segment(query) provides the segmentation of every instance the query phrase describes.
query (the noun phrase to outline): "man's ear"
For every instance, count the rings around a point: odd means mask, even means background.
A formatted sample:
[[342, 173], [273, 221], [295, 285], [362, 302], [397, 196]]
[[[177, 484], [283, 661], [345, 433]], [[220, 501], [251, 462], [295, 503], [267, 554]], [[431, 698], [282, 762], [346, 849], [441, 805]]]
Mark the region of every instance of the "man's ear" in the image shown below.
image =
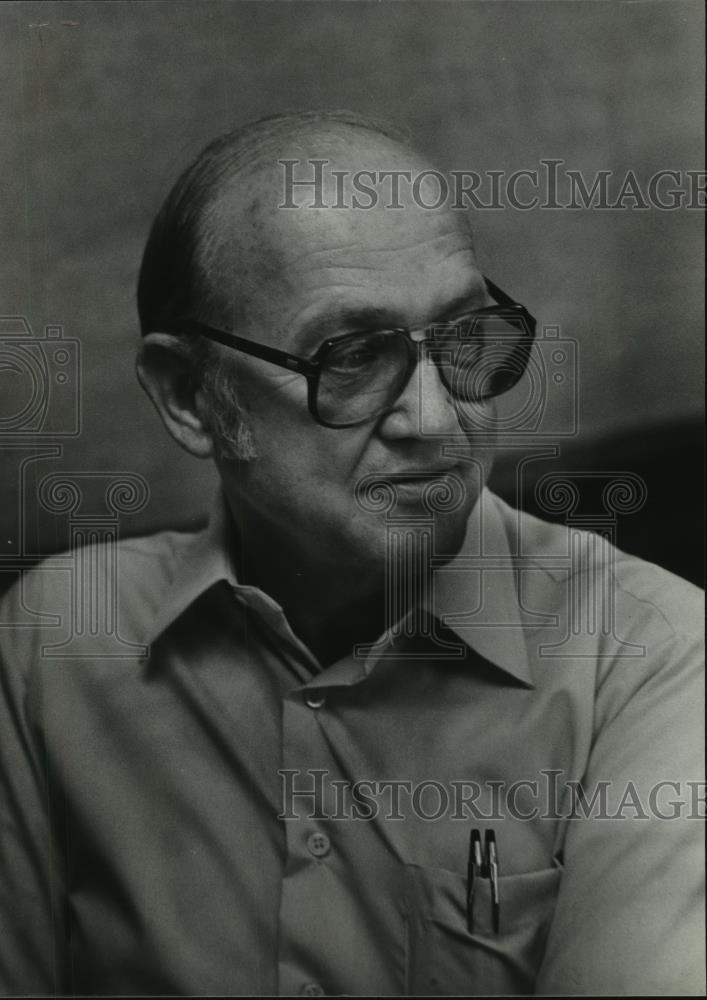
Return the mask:
[[213, 456], [214, 448], [212, 435], [203, 418], [204, 407], [201, 389], [195, 382], [190, 360], [180, 339], [170, 334], [153, 332], [143, 337], [138, 353], [136, 368], [138, 379], [158, 412], [168, 432], [186, 451], [198, 458], [207, 458]]

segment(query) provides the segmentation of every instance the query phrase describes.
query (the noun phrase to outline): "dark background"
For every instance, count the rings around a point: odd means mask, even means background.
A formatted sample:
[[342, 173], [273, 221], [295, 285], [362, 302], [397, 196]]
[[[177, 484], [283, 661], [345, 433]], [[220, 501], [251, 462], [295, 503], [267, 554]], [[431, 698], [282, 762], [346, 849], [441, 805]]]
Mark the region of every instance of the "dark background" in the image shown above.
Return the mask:
[[[53, 432], [72, 421], [56, 391], [44, 424], [21, 428], [12, 418], [29, 376], [7, 362], [12, 321], [0, 343], [0, 566], [4, 581], [41, 555], [65, 547], [69, 537], [66, 519], [46, 512], [37, 499], [38, 485], [48, 473], [81, 471], [86, 508], [98, 502], [108, 475], [135, 472], [149, 483], [149, 501], [121, 521], [122, 533], [139, 533], [170, 524], [191, 525], [202, 520], [215, 482], [211, 467], [187, 457], [168, 439], [138, 387], [132, 370], [137, 331], [134, 291], [141, 252], [152, 217], [182, 166], [216, 133], [249, 119], [291, 107], [345, 107], [386, 116], [402, 125], [445, 168], [487, 170], [537, 169], [541, 158], [560, 158], [588, 175], [609, 168], [619, 180], [631, 168], [644, 183], [658, 169], [701, 169], [703, 162], [704, 22], [700, 2], [475, 2], [317, 2], [3, 3], [0, 7], [0, 316], [26, 318], [36, 339], [52, 324], [81, 344], [82, 368], [67, 388], [82, 402], [80, 434], [58, 438]], [[493, 482], [510, 499], [537, 510], [533, 482], [545, 471], [631, 471], [645, 478], [649, 494], [641, 511], [618, 518], [618, 544], [696, 580], [701, 577], [704, 215], [697, 211], [505, 210], [474, 213], [479, 257], [486, 273], [577, 346], [580, 419], [576, 434], [562, 439], [559, 456], [535, 466], [517, 490], [515, 450], [502, 453]]]

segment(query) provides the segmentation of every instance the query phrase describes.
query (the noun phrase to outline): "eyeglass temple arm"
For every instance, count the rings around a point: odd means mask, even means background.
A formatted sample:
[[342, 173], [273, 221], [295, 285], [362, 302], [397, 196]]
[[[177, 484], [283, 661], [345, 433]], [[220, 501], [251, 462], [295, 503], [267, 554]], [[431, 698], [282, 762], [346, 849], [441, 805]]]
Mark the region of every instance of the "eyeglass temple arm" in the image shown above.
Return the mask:
[[181, 326], [185, 333], [198, 334], [223, 345], [304, 375], [309, 376], [316, 374], [318, 367], [316, 363], [308, 359], [304, 359], [272, 347], [256, 343], [240, 337], [228, 331], [206, 325], [193, 320], [189, 320]]
[[489, 279], [484, 275], [484, 281], [489, 292], [499, 305], [512, 309], [523, 317], [524, 321], [524, 328], [532, 340], [535, 335], [537, 321], [533, 315], [528, 311], [526, 307], [511, 298]]
[[525, 310], [525, 308], [511, 298], [489, 279], [484, 275], [484, 281], [487, 289], [496, 302], [501, 305], [506, 305], [518, 307]]

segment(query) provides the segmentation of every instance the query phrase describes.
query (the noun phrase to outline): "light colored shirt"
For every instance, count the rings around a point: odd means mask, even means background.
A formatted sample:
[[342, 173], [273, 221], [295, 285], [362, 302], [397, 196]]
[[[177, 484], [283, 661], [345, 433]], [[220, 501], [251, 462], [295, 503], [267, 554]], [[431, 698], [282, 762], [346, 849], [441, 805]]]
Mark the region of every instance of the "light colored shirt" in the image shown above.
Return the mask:
[[[702, 591], [658, 568], [621, 553], [597, 536], [554, 526], [513, 510], [486, 490], [472, 515], [462, 552], [434, 574], [434, 588], [376, 644], [322, 669], [266, 593], [239, 584], [231, 559], [233, 528], [221, 504], [203, 534], [164, 533], [53, 558], [25, 576], [4, 602], [0, 613], [0, 993], [187, 994], [657, 994], [704, 993], [702, 714]], [[496, 834], [500, 925], [493, 924], [491, 879], [479, 870], [469, 903], [468, 861], [471, 829]]]

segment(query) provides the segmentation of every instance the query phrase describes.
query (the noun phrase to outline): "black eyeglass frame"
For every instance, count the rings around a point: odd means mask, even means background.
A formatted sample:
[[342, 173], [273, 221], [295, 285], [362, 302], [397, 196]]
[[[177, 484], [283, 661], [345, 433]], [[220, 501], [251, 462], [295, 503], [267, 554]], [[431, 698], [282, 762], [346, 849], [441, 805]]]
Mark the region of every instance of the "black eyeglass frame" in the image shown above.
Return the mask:
[[[190, 318], [179, 325], [179, 333], [203, 336], [228, 347], [304, 376], [308, 385], [308, 409], [314, 420], [321, 425], [333, 429], [341, 429], [361, 425], [380, 416], [386, 410], [346, 423], [332, 423], [321, 418], [317, 406], [318, 386], [327, 354], [333, 347], [361, 337], [362, 331], [345, 334], [325, 340], [308, 359], [240, 337], [231, 331], [211, 326]], [[537, 321], [528, 310], [505, 293], [484, 275], [487, 292], [496, 300], [496, 305], [475, 310], [447, 323], [434, 323], [415, 331], [400, 327], [371, 332], [404, 335], [408, 344], [408, 367], [397, 398], [407, 385], [419, 361], [420, 346], [434, 342], [434, 338], [426, 337], [419, 341], [413, 340], [412, 333], [431, 330], [437, 333], [446, 328], [452, 328], [461, 322], [492, 315], [510, 318], [521, 327], [525, 336], [519, 344], [527, 358], [535, 336]], [[522, 376], [525, 365], [514, 383], [500, 391], [508, 391]], [[502, 393], [494, 393], [483, 398], [489, 398]]]

